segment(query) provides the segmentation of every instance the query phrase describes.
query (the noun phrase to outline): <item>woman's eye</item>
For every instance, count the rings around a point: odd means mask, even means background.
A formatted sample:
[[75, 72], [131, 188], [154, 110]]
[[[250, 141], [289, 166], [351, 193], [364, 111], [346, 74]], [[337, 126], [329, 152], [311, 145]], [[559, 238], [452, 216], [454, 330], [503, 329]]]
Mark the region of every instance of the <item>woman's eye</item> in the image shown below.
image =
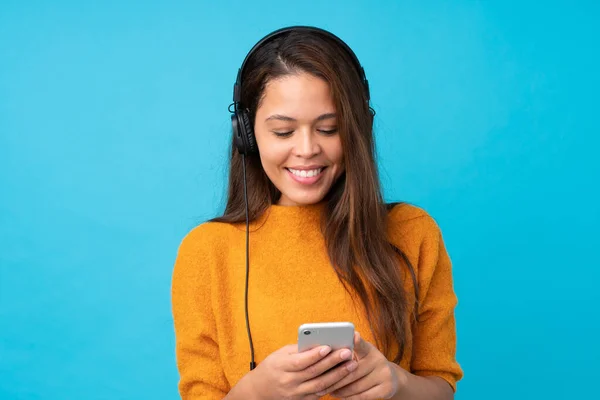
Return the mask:
[[337, 128], [333, 128], [335, 129], [328, 130], [324, 130], [322, 129], [318, 131], [320, 132], [327, 135], [332, 135], [338, 132]]
[[274, 131], [273, 132], [274, 134], [279, 137], [286, 137], [290, 136], [293, 132], [293, 131], [282, 132]]
[[[272, 131], [277, 137], [281, 137], [283, 138], [291, 136], [293, 134], [294, 130], [290, 130], [292, 131]], [[334, 129], [318, 129], [318, 133], [319, 132], [326, 135], [332, 135], [338, 132], [337, 128], [332, 128]]]

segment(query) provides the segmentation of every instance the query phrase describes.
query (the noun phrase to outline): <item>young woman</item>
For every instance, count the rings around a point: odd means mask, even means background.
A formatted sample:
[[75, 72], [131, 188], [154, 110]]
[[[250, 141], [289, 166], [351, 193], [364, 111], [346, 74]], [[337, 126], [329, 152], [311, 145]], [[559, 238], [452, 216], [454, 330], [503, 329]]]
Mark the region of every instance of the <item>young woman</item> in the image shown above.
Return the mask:
[[[453, 288], [451, 265], [438, 226], [424, 210], [407, 204], [385, 204], [381, 192], [374, 149], [373, 113], [369, 105], [368, 83], [354, 53], [338, 38], [326, 31], [308, 27], [289, 27], [270, 34], [252, 49], [241, 68], [235, 87], [234, 138], [231, 154], [228, 197], [224, 215], [196, 227], [182, 241], [174, 267], [172, 294], [180, 393], [183, 399], [314, 399], [321, 398], [378, 399], [452, 399], [462, 372], [455, 358], [456, 338], [454, 311], [457, 301]], [[354, 353], [345, 349], [332, 351], [326, 345], [299, 353], [296, 343], [298, 328], [302, 323], [348, 321], [356, 326]]]

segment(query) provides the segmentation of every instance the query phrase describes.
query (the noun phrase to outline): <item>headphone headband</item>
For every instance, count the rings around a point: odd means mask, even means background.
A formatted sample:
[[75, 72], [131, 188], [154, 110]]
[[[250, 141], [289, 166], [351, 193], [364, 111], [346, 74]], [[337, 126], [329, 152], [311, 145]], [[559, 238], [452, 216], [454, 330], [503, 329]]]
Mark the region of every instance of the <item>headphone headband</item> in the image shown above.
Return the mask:
[[265, 43], [286, 33], [297, 31], [314, 32], [322, 34], [333, 40], [343, 47], [349, 55], [350, 55], [362, 81], [366, 96], [368, 102], [370, 99], [369, 85], [364, 70], [359, 61], [356, 55], [348, 45], [337, 36], [330, 32], [320, 28], [309, 26], [289, 26], [274, 31], [264, 37], [252, 47], [244, 59], [242, 64], [238, 71], [235, 84], [234, 83], [233, 100], [236, 111], [238, 103], [241, 101], [241, 89], [242, 77], [247, 61], [255, 51]]

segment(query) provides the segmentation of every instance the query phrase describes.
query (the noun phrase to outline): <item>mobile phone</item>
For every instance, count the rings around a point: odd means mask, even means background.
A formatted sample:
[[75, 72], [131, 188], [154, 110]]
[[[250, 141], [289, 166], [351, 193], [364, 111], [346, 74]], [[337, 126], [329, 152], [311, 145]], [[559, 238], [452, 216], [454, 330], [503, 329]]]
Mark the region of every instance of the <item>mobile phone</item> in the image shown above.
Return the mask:
[[302, 324], [298, 330], [298, 351], [301, 352], [318, 346], [325, 345], [330, 346], [332, 350], [347, 348], [353, 351], [354, 345], [354, 332], [355, 328], [352, 322], [329, 322], [325, 323], [310, 323]]

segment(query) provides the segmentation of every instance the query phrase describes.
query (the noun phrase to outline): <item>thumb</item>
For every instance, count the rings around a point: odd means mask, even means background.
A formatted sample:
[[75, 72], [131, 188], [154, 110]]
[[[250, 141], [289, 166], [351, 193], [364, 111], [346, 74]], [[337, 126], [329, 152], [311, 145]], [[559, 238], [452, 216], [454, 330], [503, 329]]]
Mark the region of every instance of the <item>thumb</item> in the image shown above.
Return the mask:
[[298, 345], [296, 344], [288, 344], [279, 349], [278, 351], [283, 353], [287, 355], [294, 354], [298, 353]]
[[355, 331], [354, 338], [354, 351], [357, 357], [360, 359], [364, 358], [370, 352], [372, 345], [368, 342], [363, 339], [358, 331]]

